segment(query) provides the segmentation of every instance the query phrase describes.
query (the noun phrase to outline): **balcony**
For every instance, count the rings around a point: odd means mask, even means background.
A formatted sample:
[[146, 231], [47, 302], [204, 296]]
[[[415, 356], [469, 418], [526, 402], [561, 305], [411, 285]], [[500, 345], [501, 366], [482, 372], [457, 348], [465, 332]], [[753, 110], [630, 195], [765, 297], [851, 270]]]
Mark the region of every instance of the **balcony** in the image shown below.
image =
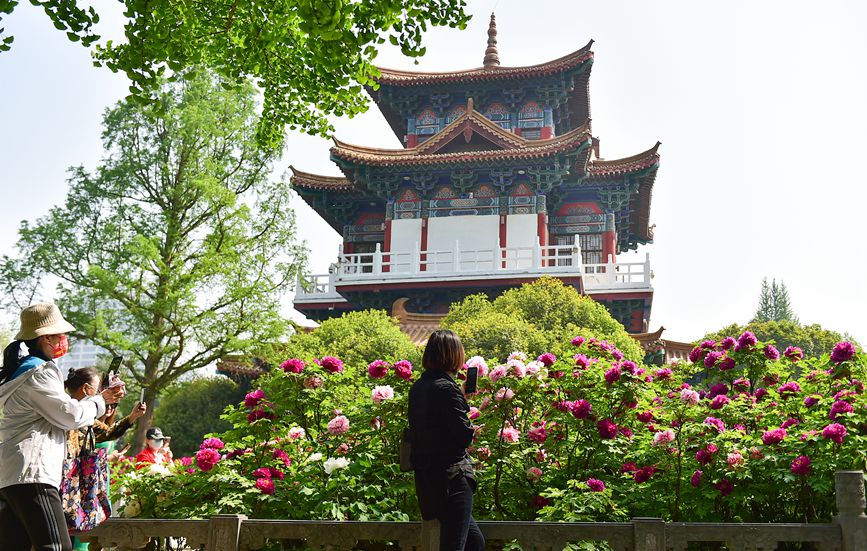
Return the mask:
[[545, 275], [563, 278], [580, 278], [582, 291], [587, 294], [639, 291], [652, 291], [649, 253], [643, 262], [615, 262], [610, 258], [606, 264], [583, 264], [580, 247], [572, 245], [515, 247], [463, 250], [457, 241], [451, 250], [420, 250], [416, 245], [415, 250], [407, 252], [382, 252], [378, 246], [373, 253], [344, 254], [341, 246], [337, 263], [331, 265], [329, 274], [310, 275], [307, 281], [299, 282], [295, 299], [296, 304], [346, 301], [340, 293], [342, 286], [352, 286], [353, 290], [358, 290], [360, 286], [373, 286], [396, 283], [419, 283], [432, 282], [535, 278]]

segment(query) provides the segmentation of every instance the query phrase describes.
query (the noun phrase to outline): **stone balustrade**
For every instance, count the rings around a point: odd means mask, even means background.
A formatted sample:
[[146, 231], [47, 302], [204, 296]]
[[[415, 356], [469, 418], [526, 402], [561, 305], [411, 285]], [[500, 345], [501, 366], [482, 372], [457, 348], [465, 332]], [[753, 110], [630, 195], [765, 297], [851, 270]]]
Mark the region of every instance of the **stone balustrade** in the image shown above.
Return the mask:
[[[867, 551], [867, 524], [864, 477], [861, 471], [836, 472], [836, 499], [838, 514], [831, 523], [797, 524], [711, 523], [666, 522], [657, 518], [635, 518], [628, 522], [606, 523], [480, 522], [479, 526], [490, 544], [515, 541], [526, 551], [560, 551], [569, 543], [583, 541], [607, 542], [613, 551], [685, 551], [692, 542], [723, 542], [729, 551], [774, 551], [780, 542], [810, 543], [820, 551]], [[269, 520], [249, 519], [240, 515], [219, 515], [207, 520], [111, 519], [93, 531], [81, 536], [82, 540], [91, 542], [91, 548], [112, 547], [122, 551], [146, 548], [151, 541], [166, 537], [182, 538], [189, 549], [204, 549], [208, 551], [255, 551], [264, 547], [269, 540], [290, 540], [312, 550], [337, 551], [364, 548], [364, 542], [393, 542], [403, 550], [436, 551], [439, 547], [437, 522], [386, 522]]]

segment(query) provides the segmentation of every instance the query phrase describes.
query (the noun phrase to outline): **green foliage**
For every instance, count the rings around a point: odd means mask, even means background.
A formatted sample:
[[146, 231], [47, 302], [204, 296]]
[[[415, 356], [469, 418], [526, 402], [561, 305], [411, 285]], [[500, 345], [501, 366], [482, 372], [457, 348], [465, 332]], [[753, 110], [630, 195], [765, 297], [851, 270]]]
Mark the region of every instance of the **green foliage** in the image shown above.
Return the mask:
[[226, 88], [203, 72], [196, 78], [161, 88], [159, 103], [143, 107], [134, 101], [124, 101], [105, 113], [103, 138], [106, 154], [102, 164], [92, 173], [81, 167], [72, 169], [66, 202], [34, 222], [23, 222], [19, 233], [18, 258], [4, 258], [0, 271], [0, 284], [8, 294], [29, 293], [41, 280], [58, 281], [58, 302], [65, 315], [78, 329], [77, 337], [86, 338], [114, 354], [127, 356], [126, 374], [145, 390], [149, 410], [138, 429], [137, 444], [143, 443], [143, 431], [151, 415], [155, 396], [180, 376], [232, 353], [253, 354], [265, 343], [276, 342], [287, 333], [288, 324], [280, 315], [280, 298], [296, 279], [307, 253], [294, 240], [295, 225], [287, 182], [267, 182], [270, 165], [281, 153], [281, 147], [266, 147], [254, 138], [258, 120], [253, 86]]
[[285, 347], [281, 347], [279, 352], [282, 358], [291, 357], [299, 358], [309, 361], [327, 355], [339, 357], [348, 365], [366, 367], [371, 358], [379, 358], [391, 361], [407, 359], [415, 363], [421, 360], [418, 348], [405, 333], [400, 330], [398, 321], [382, 310], [365, 310], [345, 313], [339, 317], [323, 321], [319, 327], [312, 331], [293, 335]]
[[175, 383], [167, 388], [160, 398], [154, 413], [153, 424], [161, 428], [163, 433], [172, 437], [171, 446], [173, 452], [176, 456], [191, 455], [197, 450], [205, 435], [225, 431], [232, 426], [220, 417], [225, 408], [242, 400], [245, 393], [231, 380], [222, 376], [213, 377], [201, 377]]
[[534, 356], [549, 351], [560, 352], [573, 336], [579, 334], [605, 339], [616, 344], [626, 357], [638, 361], [644, 356], [640, 346], [610, 314], [604, 306], [580, 294], [572, 287], [555, 278], [545, 277], [506, 292], [490, 302], [484, 294], [471, 295], [459, 303], [454, 303], [442, 322], [442, 326], [453, 330], [460, 335], [468, 354], [503, 360], [513, 351], [522, 350]]
[[[126, 74], [132, 83], [130, 91], [135, 100], [152, 102], [160, 98], [155, 92], [165, 77], [173, 78], [191, 67], [203, 67], [220, 75], [230, 88], [252, 82], [264, 92], [264, 104], [260, 136], [275, 144], [282, 141], [284, 124], [324, 136], [332, 131], [327, 115], [352, 116], [366, 110], [367, 102], [363, 90], [379, 74], [373, 63], [378, 47], [387, 41], [399, 47], [405, 56], [416, 57], [423, 55], [422, 34], [430, 25], [464, 29], [468, 20], [464, 0], [375, 0], [355, 3], [348, 0], [265, 0], [181, 3], [171, 0], [125, 1], [125, 43], [106, 41], [95, 45], [95, 63]], [[92, 28], [99, 18], [93, 7], [80, 7], [81, 0], [31, 0], [44, 8], [56, 28], [66, 32], [69, 39], [90, 47], [98, 39]], [[17, 1], [0, 1], [0, 14], [12, 12]], [[12, 37], [0, 37], [0, 51], [9, 47]]]
[[732, 324], [712, 333], [708, 333], [702, 340], [719, 340], [729, 335], [739, 335], [746, 331], [752, 331], [760, 341], [773, 342], [781, 351], [790, 346], [800, 347], [807, 357], [817, 357], [830, 353], [836, 343], [845, 339], [855, 342], [851, 338], [831, 330], [824, 329], [819, 324], [803, 325], [789, 321], [773, 321], [759, 322], [753, 321], [743, 326]]
[[763, 278], [758, 308], [753, 318], [752, 322], [783, 321], [792, 322], [798, 324], [798, 319], [791, 307], [789, 295], [786, 286], [784, 282], [777, 284], [774, 278], [769, 286], [767, 278]]

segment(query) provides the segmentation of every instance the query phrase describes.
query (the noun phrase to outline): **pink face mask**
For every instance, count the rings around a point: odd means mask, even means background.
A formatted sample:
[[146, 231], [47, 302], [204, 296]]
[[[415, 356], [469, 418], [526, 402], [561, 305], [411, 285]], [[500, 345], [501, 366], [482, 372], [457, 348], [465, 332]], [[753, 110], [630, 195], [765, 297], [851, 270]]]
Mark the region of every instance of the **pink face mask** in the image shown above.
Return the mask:
[[52, 348], [52, 358], [55, 359], [59, 358], [67, 354], [69, 349], [69, 343], [68, 339], [66, 335], [60, 335], [60, 339]]

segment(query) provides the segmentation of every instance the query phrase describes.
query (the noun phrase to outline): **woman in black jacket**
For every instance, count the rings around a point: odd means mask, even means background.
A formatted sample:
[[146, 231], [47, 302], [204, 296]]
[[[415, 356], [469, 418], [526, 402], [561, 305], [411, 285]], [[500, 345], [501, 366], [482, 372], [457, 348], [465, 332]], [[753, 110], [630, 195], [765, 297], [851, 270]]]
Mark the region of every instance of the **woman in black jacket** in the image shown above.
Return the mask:
[[474, 430], [468, 418], [469, 408], [462, 389], [455, 381], [455, 375], [464, 363], [464, 349], [458, 336], [450, 330], [438, 330], [430, 336], [421, 361], [425, 371], [413, 385], [409, 395], [409, 420], [412, 466], [415, 473], [415, 485], [422, 516], [426, 520], [438, 519], [440, 523], [440, 551], [482, 551], [486, 542], [472, 516], [473, 494], [476, 484], [471, 460], [466, 450], [472, 441]]

